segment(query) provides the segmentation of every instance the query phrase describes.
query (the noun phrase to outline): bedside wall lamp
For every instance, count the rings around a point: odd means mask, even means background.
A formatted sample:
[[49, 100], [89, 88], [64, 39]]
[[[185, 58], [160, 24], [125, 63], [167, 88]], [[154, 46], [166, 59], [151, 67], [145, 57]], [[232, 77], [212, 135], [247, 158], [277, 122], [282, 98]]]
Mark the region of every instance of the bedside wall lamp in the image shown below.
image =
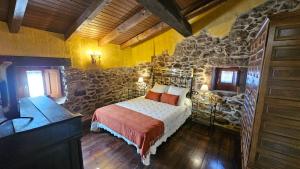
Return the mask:
[[208, 91], [209, 89], [208, 90], [208, 85], [204, 84], [203, 84], [200, 89], [200, 91]]
[[91, 58], [91, 62], [92, 64], [96, 64], [98, 59], [99, 63], [101, 58], [101, 53], [97, 51], [88, 51], [88, 55], [89, 54]]
[[139, 77], [138, 79], [138, 83], [143, 83], [144, 82], [144, 78], [143, 77]]
[[143, 77], [139, 77], [138, 80], [137, 84], [138, 88], [143, 90], [143, 95], [147, 94], [146, 93], [147, 85], [144, 81], [144, 78]]

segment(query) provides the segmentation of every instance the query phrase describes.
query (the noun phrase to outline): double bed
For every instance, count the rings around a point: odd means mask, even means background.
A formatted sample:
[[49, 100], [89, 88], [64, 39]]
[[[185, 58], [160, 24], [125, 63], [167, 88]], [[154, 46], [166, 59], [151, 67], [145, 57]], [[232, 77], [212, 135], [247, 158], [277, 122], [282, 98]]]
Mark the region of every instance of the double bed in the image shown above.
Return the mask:
[[[109, 132], [115, 136], [121, 138], [129, 144], [135, 146], [137, 150], [137, 153], [141, 155], [141, 160], [144, 165], [150, 165], [150, 154], [156, 154], [157, 147], [161, 145], [164, 142], [181, 127], [191, 114], [192, 108], [191, 94], [192, 89], [190, 86], [189, 91], [189, 98], [184, 97], [181, 104], [177, 105], [173, 105], [149, 99], [144, 96], [125, 101], [99, 108], [94, 113], [91, 126], [91, 130], [96, 132], [103, 129]], [[184, 83], [188, 86], [192, 84], [192, 78], [190, 76], [190, 84]]]

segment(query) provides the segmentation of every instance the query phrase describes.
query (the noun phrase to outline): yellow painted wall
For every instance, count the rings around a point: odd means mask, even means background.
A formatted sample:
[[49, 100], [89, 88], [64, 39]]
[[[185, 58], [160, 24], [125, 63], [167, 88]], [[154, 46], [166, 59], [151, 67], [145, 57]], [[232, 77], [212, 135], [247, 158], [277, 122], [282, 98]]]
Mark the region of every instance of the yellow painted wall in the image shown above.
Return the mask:
[[132, 66], [140, 63], [147, 62], [151, 61], [151, 56], [162, 54], [165, 51], [171, 54], [174, 52], [177, 43], [181, 41], [184, 37], [180, 34], [175, 31], [175, 30], [171, 29], [151, 39], [144, 42], [133, 47], [132, 48], [132, 56], [123, 58], [128, 61], [124, 63], [127, 66]]
[[73, 67], [75, 67], [84, 69], [93, 67], [91, 63], [90, 57], [87, 52], [90, 50], [95, 51], [101, 51], [103, 56], [101, 59], [101, 67], [106, 68], [124, 66], [124, 57], [131, 57], [131, 49], [121, 50], [119, 45], [115, 45], [109, 44], [102, 47], [98, 47], [98, 41], [93, 39], [83, 38], [77, 35], [72, 36], [70, 40], [64, 41], [64, 36], [60, 34], [49, 32], [22, 26], [18, 34], [9, 33], [9, 31], [6, 23], [0, 21], [0, 55], [9, 56], [27, 56], [44, 57], [67, 58], [71, 58]]
[[[238, 16], [265, 2], [266, 0], [228, 0], [220, 5], [216, 7], [211, 9], [203, 14], [193, 18], [188, 21], [192, 24], [193, 34], [195, 34], [204, 29], [213, 36], [222, 37], [228, 35], [231, 28], [234, 22]], [[124, 63], [127, 66], [132, 66], [145, 61], [150, 61], [154, 53], [159, 55], [164, 51], [168, 51], [169, 55], [172, 55], [177, 44], [184, 38], [178, 33], [172, 29], [142, 43], [132, 47], [132, 54], [130, 58], [126, 57], [124, 58], [128, 61]]]
[[[131, 55], [131, 49], [129, 48], [130, 49], [121, 50], [119, 45], [109, 44], [99, 47], [99, 41], [97, 40], [85, 38], [81, 37], [77, 35], [73, 35], [67, 42], [66, 40], [66, 47], [68, 51], [68, 55], [69, 55], [72, 61], [72, 66], [75, 67], [84, 69], [95, 68], [106, 68], [119, 67], [124, 66], [124, 58], [126, 57], [130, 57]], [[96, 51], [101, 53], [101, 59], [99, 64], [99, 62], [95, 65], [91, 64], [91, 58], [88, 52], [90, 51]]]
[[125, 66], [125, 58], [130, 58], [132, 54], [132, 50], [130, 48], [122, 50], [120, 49], [120, 45], [106, 44], [108, 45], [101, 46], [100, 49], [101, 52], [103, 56], [102, 55], [101, 62], [101, 67], [104, 68], [118, 67]]
[[0, 22], [0, 55], [26, 56], [52, 57], [66, 58], [68, 56], [66, 52], [65, 43], [63, 39], [63, 35], [55, 33], [47, 32], [25, 27], [22, 27], [19, 33], [15, 34], [9, 33], [7, 25], [5, 22]]
[[151, 56], [157, 55], [158, 54], [162, 54], [166, 50], [169, 54], [174, 52], [177, 43], [181, 41], [184, 37], [180, 34], [175, 31], [175, 30], [171, 29], [157, 36], [138, 45], [131, 48], [133, 54], [129, 57], [124, 57], [125, 61], [126, 60], [124, 64], [127, 66], [132, 66], [145, 62], [150, 62], [151, 60]]
[[[129, 48], [130, 49], [121, 50], [119, 45], [109, 44], [99, 47], [98, 42], [99, 44], [98, 40], [89, 39], [80, 37], [76, 35], [66, 42], [66, 46], [68, 50], [69, 55], [72, 61], [72, 66], [75, 67], [85, 69], [94, 68], [98, 68], [100, 67], [105, 69], [106, 68], [119, 67], [124, 66], [124, 58], [126, 57], [130, 57], [131, 55], [131, 49]], [[97, 64], [98, 65], [95, 65], [91, 64], [91, 58], [88, 52], [90, 51], [94, 52], [95, 51], [101, 53], [101, 59], [99, 64], [99, 60]]]
[[193, 18], [189, 21], [192, 25], [194, 34], [198, 32], [202, 29], [206, 29], [210, 34], [214, 36], [223, 37], [229, 34], [231, 28], [237, 17], [246, 12], [247, 12], [257, 6], [267, 1], [268, 0], [227, 0], [226, 2], [198, 16]]

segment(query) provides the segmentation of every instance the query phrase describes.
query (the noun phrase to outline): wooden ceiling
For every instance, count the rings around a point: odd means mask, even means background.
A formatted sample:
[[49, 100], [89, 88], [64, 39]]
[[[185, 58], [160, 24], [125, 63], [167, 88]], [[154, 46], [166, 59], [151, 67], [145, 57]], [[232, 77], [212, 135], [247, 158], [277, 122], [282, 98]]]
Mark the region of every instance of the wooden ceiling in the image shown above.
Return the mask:
[[23, 22], [23, 25], [26, 26], [53, 32], [62, 33], [63, 35], [67, 29], [81, 14], [88, 7], [92, 0], [71, 0], [73, 1], [67, 0], [29, 0], [28, 3]]
[[[172, 27], [187, 36], [190, 34], [189, 25], [186, 20], [200, 13], [196, 11], [204, 12], [203, 9], [207, 10], [211, 7], [220, 4], [226, 0], [0, 0], [0, 20], [8, 23], [11, 32], [18, 32], [20, 25], [36, 28], [47, 31], [65, 34], [66, 40], [75, 32], [81, 36], [99, 40], [101, 44], [111, 43], [121, 45], [124, 47], [132, 46]], [[162, 14], [158, 8], [164, 9]], [[20, 5], [24, 11], [20, 10]]]
[[99, 12], [97, 16], [89, 23], [81, 29], [77, 31], [81, 36], [96, 39], [101, 39], [119, 25], [129, 18], [142, 9], [142, 6], [138, 4], [135, 0], [112, 0], [103, 10]]

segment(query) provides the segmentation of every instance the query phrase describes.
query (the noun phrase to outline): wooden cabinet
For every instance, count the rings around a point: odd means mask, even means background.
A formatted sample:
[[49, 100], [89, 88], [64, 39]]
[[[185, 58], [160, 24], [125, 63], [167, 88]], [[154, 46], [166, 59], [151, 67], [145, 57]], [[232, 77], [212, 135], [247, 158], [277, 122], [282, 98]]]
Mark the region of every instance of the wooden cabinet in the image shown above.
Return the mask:
[[0, 169], [83, 169], [81, 143], [80, 139], [82, 135], [81, 122], [81, 114], [72, 114], [62, 107], [58, 105], [53, 101], [46, 97], [38, 97], [36, 98], [29, 98], [21, 99], [20, 104], [20, 113], [22, 117], [33, 117], [32, 121], [25, 119], [17, 119], [6, 123], [0, 126]]
[[[277, 14], [269, 18], [270, 22], [264, 25], [261, 32], [258, 35], [256, 39], [252, 44], [252, 55], [250, 59], [250, 64], [247, 80], [245, 108], [246, 112], [242, 119], [242, 157], [243, 169], [299, 169], [300, 163], [300, 10], [294, 12]], [[255, 60], [258, 56], [264, 58], [263, 62]], [[264, 40], [265, 34], [267, 34], [267, 40]], [[266, 49], [264, 43], [264, 42], [266, 42]], [[257, 79], [261, 73], [261, 77]], [[254, 82], [258, 80], [258, 84]]]

